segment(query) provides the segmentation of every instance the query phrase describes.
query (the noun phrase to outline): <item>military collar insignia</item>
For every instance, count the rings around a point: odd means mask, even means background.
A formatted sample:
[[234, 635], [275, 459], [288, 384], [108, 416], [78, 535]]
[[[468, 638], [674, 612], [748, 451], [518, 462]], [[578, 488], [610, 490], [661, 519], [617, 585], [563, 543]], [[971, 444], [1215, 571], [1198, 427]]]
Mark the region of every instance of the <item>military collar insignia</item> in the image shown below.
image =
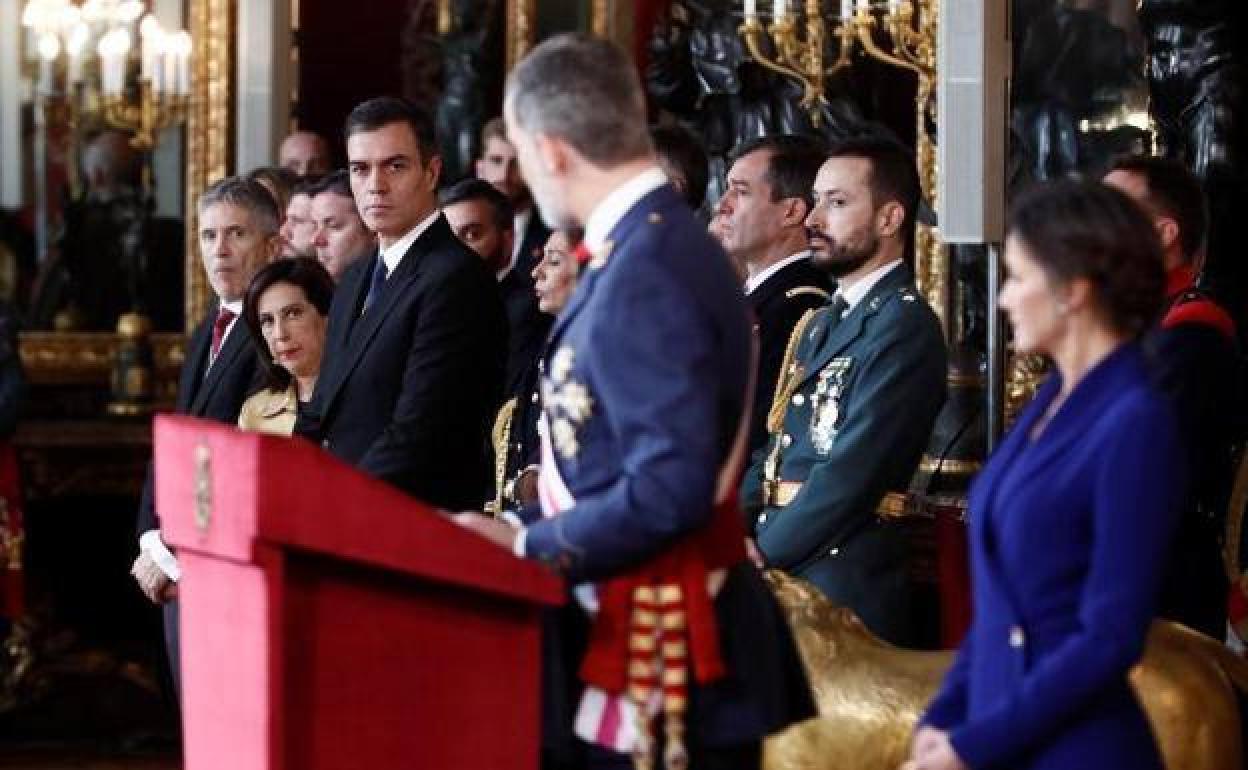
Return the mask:
[[590, 269], [597, 270], [604, 267], [609, 259], [614, 245], [613, 241], [607, 239], [604, 243], [599, 253], [593, 255], [588, 265]]

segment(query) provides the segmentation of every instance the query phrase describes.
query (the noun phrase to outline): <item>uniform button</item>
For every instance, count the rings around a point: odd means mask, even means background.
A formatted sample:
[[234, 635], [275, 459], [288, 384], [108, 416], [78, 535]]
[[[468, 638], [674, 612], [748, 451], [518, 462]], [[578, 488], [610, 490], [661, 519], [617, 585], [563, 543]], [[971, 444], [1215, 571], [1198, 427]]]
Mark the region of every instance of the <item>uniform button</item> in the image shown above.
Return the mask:
[[531, 403], [535, 403], [534, 404], [538, 403], [539, 399], [539, 394], [535, 391], [531, 396]]
[[801, 406], [804, 404], [805, 398], [803, 394], [799, 393], [793, 396], [792, 401], [793, 406]]
[[834, 557], [839, 555], [840, 550], [839, 547], [834, 547], [829, 550], [829, 555]]
[[792, 437], [788, 434], [784, 434], [781, 439], [782, 447], [786, 448], [790, 446], [792, 442]]
[[1009, 644], [1012, 648], [1021, 649], [1025, 643], [1025, 635], [1023, 629], [1019, 626], [1015, 625], [1010, 628], [1009, 633]]
[[765, 524], [767, 520], [767, 515], [765, 512], [759, 514], [757, 518], [757, 523], [760, 525]]

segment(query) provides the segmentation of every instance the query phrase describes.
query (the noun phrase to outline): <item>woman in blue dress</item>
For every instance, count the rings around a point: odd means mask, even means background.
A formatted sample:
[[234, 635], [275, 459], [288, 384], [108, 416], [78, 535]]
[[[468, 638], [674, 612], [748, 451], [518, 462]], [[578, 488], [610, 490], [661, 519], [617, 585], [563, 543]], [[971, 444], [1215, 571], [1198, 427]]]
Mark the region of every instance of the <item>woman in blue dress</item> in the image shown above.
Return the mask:
[[1126, 677], [1143, 652], [1182, 490], [1176, 422], [1169, 404], [1151, 382], [1137, 338], [1154, 320], [1164, 296], [1162, 260], [1152, 224], [1126, 197], [1097, 183], [1066, 180], [1036, 188], [1019, 198], [1012, 212], [1004, 258], [1008, 273], [999, 298], [1012, 326], [1016, 351], [1047, 355], [1056, 368], [975, 481], [969, 494], [974, 621], [953, 665], [915, 734], [908, 770], [956, 770], [960, 768], [1161, 768], [1161, 761], [1149, 726]]

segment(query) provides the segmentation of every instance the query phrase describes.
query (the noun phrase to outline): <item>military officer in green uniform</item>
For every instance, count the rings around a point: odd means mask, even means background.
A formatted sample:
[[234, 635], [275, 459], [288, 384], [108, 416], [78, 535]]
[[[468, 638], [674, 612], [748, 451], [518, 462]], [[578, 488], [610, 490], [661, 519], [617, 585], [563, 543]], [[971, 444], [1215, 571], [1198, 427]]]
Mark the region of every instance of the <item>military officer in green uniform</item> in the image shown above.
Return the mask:
[[767, 564], [813, 582], [833, 601], [856, 612], [873, 632], [898, 645], [915, 643], [908, 537], [900, 522], [908, 512], [904, 493], [917, 467], [945, 397], [946, 350], [937, 317], [915, 288], [912, 269], [919, 184], [912, 155], [894, 140], [870, 137], [847, 140], [833, 148], [814, 180], [814, 206], [807, 219], [813, 264], [839, 280], [837, 292], [826, 306], [808, 312], [793, 330], [768, 419], [769, 440], [754, 456], [742, 485], [742, 501], [752, 526], [758, 557]]

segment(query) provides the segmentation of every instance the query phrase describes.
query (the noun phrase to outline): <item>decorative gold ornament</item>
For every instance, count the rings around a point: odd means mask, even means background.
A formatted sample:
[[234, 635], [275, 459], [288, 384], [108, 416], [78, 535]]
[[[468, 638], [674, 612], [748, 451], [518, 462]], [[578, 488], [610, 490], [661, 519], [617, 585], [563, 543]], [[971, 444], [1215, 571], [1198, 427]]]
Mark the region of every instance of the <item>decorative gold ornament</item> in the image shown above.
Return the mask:
[[194, 450], [194, 522], [201, 536], [207, 536], [212, 520], [213, 483], [212, 470], [212, 455], [211, 448], [206, 444], [200, 443]]
[[[765, 741], [765, 770], [828, 770], [839, 767], [860, 770], [896, 770], [907, 757], [913, 729], [952, 662], [952, 652], [921, 652], [894, 647], [873, 636], [850, 610], [833, 605], [816, 587], [772, 569], [765, 574], [793, 631], [816, 698], [819, 715]], [[1248, 690], [1248, 664], [1214, 640], [1173, 622], [1155, 621], [1142, 660], [1130, 673], [1130, 680], [1156, 736], [1165, 766], [1170, 770], [1231, 770], [1241, 767], [1242, 751], [1235, 691]]]

